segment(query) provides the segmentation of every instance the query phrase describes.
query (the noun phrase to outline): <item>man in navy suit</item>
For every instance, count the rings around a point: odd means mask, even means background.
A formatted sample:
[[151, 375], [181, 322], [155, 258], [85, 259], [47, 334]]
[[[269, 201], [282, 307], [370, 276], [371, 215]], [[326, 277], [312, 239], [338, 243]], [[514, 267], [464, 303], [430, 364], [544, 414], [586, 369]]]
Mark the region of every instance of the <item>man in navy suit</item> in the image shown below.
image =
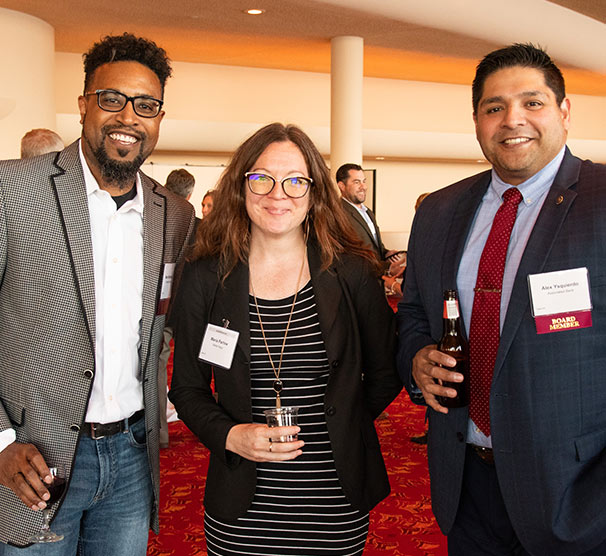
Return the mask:
[[[419, 208], [413, 224], [408, 251], [408, 267], [403, 299], [399, 306], [399, 371], [413, 400], [428, 404], [430, 421], [428, 451], [433, 510], [442, 531], [448, 535], [449, 555], [603, 556], [606, 552], [606, 291], [606, 167], [574, 157], [566, 147], [571, 112], [561, 73], [545, 52], [530, 45], [517, 44], [488, 54], [478, 65], [473, 87], [473, 105], [477, 139], [493, 170], [473, 176], [430, 195]], [[514, 187], [522, 194], [505, 257], [496, 334], [496, 358], [483, 400], [478, 388], [471, 387], [472, 406], [480, 401], [489, 409], [487, 426], [474, 421], [468, 408], [446, 409], [438, 397], [454, 397], [455, 391], [442, 382], [461, 382], [463, 376], [450, 370], [455, 360], [435, 349], [442, 332], [442, 292], [457, 288], [465, 333], [473, 331], [478, 270], [486, 242], [506, 190]], [[560, 290], [558, 307], [545, 293]], [[474, 355], [474, 333], [469, 340]]]

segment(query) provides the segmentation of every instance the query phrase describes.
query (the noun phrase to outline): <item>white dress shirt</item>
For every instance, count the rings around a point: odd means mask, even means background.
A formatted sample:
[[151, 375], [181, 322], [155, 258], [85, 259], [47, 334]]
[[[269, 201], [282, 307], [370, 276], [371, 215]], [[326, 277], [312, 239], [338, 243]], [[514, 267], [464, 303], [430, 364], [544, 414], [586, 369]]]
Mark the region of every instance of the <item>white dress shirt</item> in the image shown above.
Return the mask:
[[86, 422], [108, 423], [124, 419], [143, 408], [143, 392], [139, 374], [139, 357], [143, 278], [143, 194], [139, 174], [136, 180], [137, 195], [119, 208], [108, 192], [100, 189], [86, 162], [80, 146], [80, 157], [83, 169], [88, 200], [94, 265], [96, 312], [95, 357], [96, 365], [94, 382], [86, 416]]

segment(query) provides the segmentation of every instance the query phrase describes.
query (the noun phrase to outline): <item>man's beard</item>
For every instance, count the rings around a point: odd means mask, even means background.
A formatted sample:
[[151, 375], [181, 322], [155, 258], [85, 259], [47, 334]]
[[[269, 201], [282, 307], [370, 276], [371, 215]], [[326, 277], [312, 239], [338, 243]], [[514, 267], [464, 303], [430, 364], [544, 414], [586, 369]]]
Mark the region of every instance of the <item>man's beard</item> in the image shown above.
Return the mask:
[[[142, 154], [147, 136], [139, 132], [136, 135], [140, 143], [139, 152], [132, 161], [121, 161], [110, 158], [102, 140], [98, 147], [94, 149], [90, 140], [83, 133], [83, 138], [87, 143], [94, 157], [101, 172], [102, 179], [108, 184], [123, 189], [130, 189], [133, 185], [138, 171], [141, 166], [147, 157]], [[101, 131], [104, 138], [113, 132], [120, 132], [120, 128], [113, 126], [103, 126]], [[125, 157], [129, 151], [124, 150], [124, 155], [118, 148], [118, 154]]]
[[99, 166], [104, 181], [121, 189], [130, 189], [134, 182], [137, 172], [145, 160], [144, 156], [140, 153], [131, 161], [120, 161], [109, 158], [106, 149], [102, 143], [99, 147], [93, 150], [93, 154]]

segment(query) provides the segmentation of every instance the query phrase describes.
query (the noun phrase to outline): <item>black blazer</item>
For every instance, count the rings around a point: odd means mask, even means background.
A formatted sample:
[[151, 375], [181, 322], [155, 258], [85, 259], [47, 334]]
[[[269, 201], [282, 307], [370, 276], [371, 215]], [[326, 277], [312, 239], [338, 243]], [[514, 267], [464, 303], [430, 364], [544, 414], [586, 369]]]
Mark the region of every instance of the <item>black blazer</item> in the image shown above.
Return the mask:
[[[533, 554], [560, 556], [584, 553], [606, 539], [606, 365], [606, 166], [580, 160], [567, 152], [540, 212], [519, 265], [501, 336], [490, 397], [491, 428], [497, 475], [507, 510], [517, 535], [526, 550]], [[412, 229], [404, 294], [398, 313], [400, 340], [398, 364], [407, 389], [412, 389], [411, 361], [419, 349], [440, 339], [442, 328], [442, 291], [456, 287], [456, 275], [473, 218], [491, 179], [486, 171], [430, 195], [419, 208]], [[527, 275], [580, 267], [588, 267], [593, 307], [593, 327], [538, 335], [530, 309]], [[433, 510], [443, 533], [449, 533], [455, 519], [461, 491], [468, 417], [468, 408], [450, 410], [447, 416], [430, 410], [428, 451]]]
[[341, 203], [358, 237], [366, 246], [374, 251], [380, 261], [384, 260], [387, 250], [383, 244], [379, 227], [374, 214], [369, 208], [367, 213], [374, 225], [377, 235], [376, 242], [372, 233], [363, 217], [355, 207], [345, 199], [341, 198]]
[[[250, 375], [249, 273], [247, 265], [239, 264], [222, 285], [219, 280], [216, 259], [200, 259], [187, 265], [184, 271], [176, 303], [174, 371], [170, 396], [180, 417], [211, 451], [204, 503], [209, 512], [222, 520], [233, 520], [244, 514], [251, 505], [256, 485], [256, 464], [225, 450], [226, 436], [233, 425], [252, 422]], [[338, 476], [348, 500], [359, 510], [368, 511], [389, 493], [389, 485], [373, 421], [401, 390], [402, 386], [395, 370], [395, 329], [393, 312], [389, 309], [379, 282], [362, 259], [346, 254], [327, 271], [322, 271], [318, 250], [310, 244], [308, 258], [320, 325], [331, 369], [325, 397], [325, 410]], [[231, 369], [213, 368], [197, 358], [206, 327], [209, 322], [222, 326], [223, 318], [230, 321], [229, 327], [240, 333]], [[219, 401], [215, 403], [210, 386], [213, 372]]]

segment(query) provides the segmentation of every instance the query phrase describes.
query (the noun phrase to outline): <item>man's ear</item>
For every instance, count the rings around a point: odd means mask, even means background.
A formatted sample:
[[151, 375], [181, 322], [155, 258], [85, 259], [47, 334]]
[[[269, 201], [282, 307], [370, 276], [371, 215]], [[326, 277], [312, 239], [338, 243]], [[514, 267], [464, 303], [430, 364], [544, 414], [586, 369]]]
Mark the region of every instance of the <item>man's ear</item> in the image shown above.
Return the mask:
[[85, 96], [82, 95], [78, 97], [78, 104], [80, 115], [80, 124], [84, 124], [84, 118], [86, 113], [87, 105], [87, 100]]

